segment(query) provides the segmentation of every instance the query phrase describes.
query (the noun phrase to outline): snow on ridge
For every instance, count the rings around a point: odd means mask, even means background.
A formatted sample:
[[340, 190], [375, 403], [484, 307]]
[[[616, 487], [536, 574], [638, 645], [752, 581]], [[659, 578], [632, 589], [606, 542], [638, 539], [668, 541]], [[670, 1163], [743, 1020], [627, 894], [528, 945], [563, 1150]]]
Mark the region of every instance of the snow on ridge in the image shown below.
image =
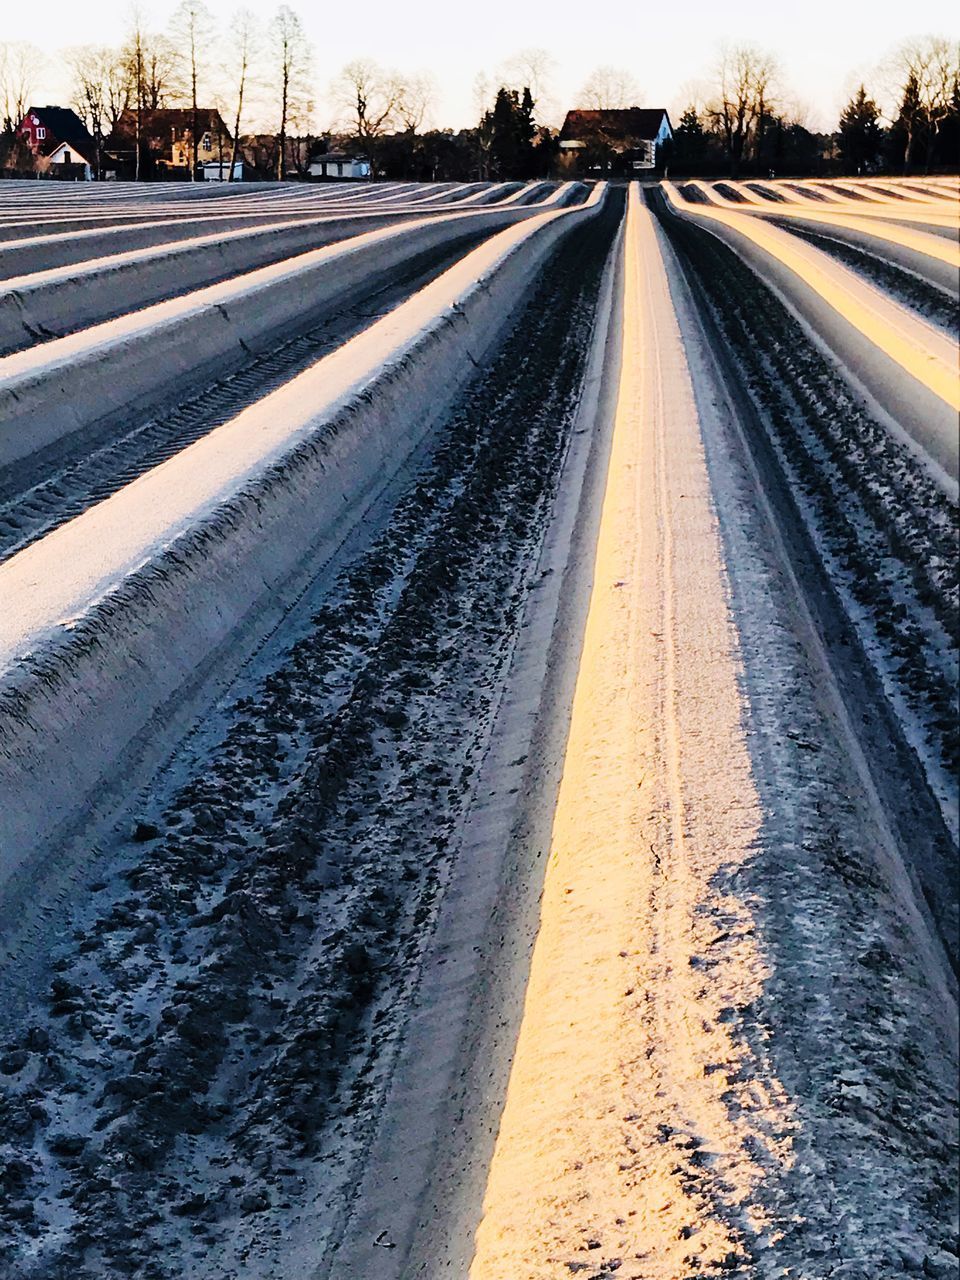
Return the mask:
[[[0, 626], [0, 709], [6, 730], [0, 765], [12, 794], [30, 797], [22, 813], [5, 813], [9, 848], [23, 850], [20, 863], [28, 863], [50, 820], [43, 795], [57, 786], [60, 817], [73, 812], [157, 706], [175, 697], [213, 650], [234, 636], [251, 610], [270, 606], [270, 594], [361, 516], [364, 504], [433, 426], [501, 332], [512, 307], [557, 237], [578, 220], [599, 210], [604, 192], [598, 188], [587, 206], [546, 211], [501, 231], [369, 329], [221, 427], [0, 565], [0, 591], [9, 605]], [[102, 744], [101, 754], [79, 751], [76, 735]], [[437, 387], [436, 370], [441, 360], [457, 372]], [[64, 783], [63, 753], [72, 759], [69, 788]], [[33, 780], [29, 789], [16, 780], [26, 769]]]

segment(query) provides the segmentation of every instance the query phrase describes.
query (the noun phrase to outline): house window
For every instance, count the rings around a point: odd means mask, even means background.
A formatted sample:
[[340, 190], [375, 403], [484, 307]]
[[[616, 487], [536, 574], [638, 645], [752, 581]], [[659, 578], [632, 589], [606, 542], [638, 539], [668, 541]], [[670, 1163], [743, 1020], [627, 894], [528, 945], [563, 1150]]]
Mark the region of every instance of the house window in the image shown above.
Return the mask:
[[45, 127], [38, 126], [36, 130], [36, 135], [38, 140], [44, 140], [46, 137], [46, 131]]
[[65, 150], [63, 154], [63, 163], [68, 164], [72, 163], [71, 154], [69, 150]]
[[210, 132], [203, 134], [200, 145], [201, 149], [205, 151], [211, 151], [212, 149]]

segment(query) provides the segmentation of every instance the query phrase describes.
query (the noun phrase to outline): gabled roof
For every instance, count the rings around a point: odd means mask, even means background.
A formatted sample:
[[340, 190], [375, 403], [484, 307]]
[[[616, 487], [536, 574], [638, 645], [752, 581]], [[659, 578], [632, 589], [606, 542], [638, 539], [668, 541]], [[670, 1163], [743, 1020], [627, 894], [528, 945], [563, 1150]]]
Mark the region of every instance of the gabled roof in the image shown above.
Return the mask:
[[60, 147], [65, 147], [72, 152], [76, 152], [78, 156], [91, 165], [97, 165], [95, 142], [92, 137], [87, 139], [69, 139], [59, 141], [47, 154], [47, 158], [51, 158]]
[[[193, 126], [193, 108], [159, 108], [155, 109], [144, 109], [141, 113], [141, 136], [145, 139], [152, 139], [166, 144], [172, 141], [174, 132], [179, 136], [189, 133]], [[225, 140], [232, 137], [217, 108], [197, 108], [197, 125], [200, 133], [219, 131]], [[120, 141], [134, 142], [136, 134], [136, 109], [127, 108], [121, 114], [111, 138]]]
[[27, 116], [35, 116], [47, 131], [47, 137], [40, 149], [45, 155], [53, 150], [58, 144], [66, 142], [78, 147], [84, 144], [94, 145], [94, 141], [80, 118], [72, 109], [54, 106], [32, 107], [27, 112]]
[[568, 112], [559, 136], [560, 142], [585, 141], [602, 139], [612, 143], [629, 144], [642, 141], [651, 141], [657, 138], [665, 117], [669, 129], [669, 117], [665, 108], [646, 108], [632, 107], [623, 109], [576, 109]]

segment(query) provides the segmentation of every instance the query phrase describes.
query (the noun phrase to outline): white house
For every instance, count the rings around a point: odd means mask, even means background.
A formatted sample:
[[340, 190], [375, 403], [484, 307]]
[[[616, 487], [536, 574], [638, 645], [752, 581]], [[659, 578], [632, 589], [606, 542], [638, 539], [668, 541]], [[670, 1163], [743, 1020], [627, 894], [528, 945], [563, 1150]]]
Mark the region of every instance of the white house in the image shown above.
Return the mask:
[[668, 112], [663, 108], [631, 108], [622, 109], [576, 109], [568, 112], [559, 136], [559, 149], [573, 159], [578, 152], [584, 152], [589, 164], [598, 169], [610, 169], [616, 156], [617, 168], [636, 171], [656, 169], [658, 152], [673, 138]]
[[370, 164], [367, 159], [337, 152], [329, 152], [314, 156], [309, 163], [308, 172], [311, 177], [326, 179], [362, 179], [370, 177]]
[[92, 181], [95, 175], [94, 171], [96, 159], [94, 154], [87, 156], [82, 153], [75, 142], [70, 143], [65, 142], [59, 144], [45, 159], [45, 167], [51, 169], [55, 174], [59, 168], [62, 176], [66, 176], [67, 166], [73, 170], [71, 176], [78, 178], [82, 177], [86, 181]]

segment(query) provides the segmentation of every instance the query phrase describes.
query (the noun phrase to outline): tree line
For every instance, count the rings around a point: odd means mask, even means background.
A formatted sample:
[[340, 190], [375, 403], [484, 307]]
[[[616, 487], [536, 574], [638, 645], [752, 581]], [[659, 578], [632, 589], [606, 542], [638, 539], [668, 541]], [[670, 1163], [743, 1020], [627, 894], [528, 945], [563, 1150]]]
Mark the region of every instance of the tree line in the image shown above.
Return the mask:
[[[431, 180], [516, 180], [575, 173], [577, 163], [601, 170], [613, 160], [602, 144], [577, 157], [560, 152], [557, 105], [550, 90], [556, 64], [544, 49], [524, 49], [491, 75], [479, 74], [475, 84], [475, 126], [457, 131], [429, 127], [438, 92], [430, 72], [401, 73], [364, 58], [347, 63], [327, 88], [331, 127], [317, 135], [312, 50], [298, 11], [284, 3], [265, 21], [249, 8], [236, 10], [224, 31], [218, 31], [204, 0], [180, 0], [163, 30], [149, 29], [135, 12], [121, 45], [84, 46], [65, 51], [73, 79], [72, 104], [96, 141], [98, 171], [104, 146], [122, 117], [134, 124], [135, 177], [141, 177], [141, 136], [149, 111], [174, 105], [192, 113], [190, 174], [196, 177], [201, 110], [217, 109], [231, 138], [230, 179], [239, 158], [253, 159], [257, 174], [278, 179], [305, 173], [312, 155], [330, 149], [348, 149], [368, 159], [375, 177]], [[886, 122], [874, 96], [861, 84], [830, 134], [809, 129], [803, 111], [792, 103], [776, 56], [749, 45], [723, 48], [708, 78], [693, 87], [660, 163], [679, 173], [853, 172], [902, 171], [957, 165], [960, 142], [960, 71], [956, 45], [937, 37], [905, 42], [883, 68], [888, 98], [898, 104]], [[14, 130], [30, 104], [32, 80], [43, 56], [24, 43], [0, 44], [0, 168], [18, 150]], [[630, 70], [606, 65], [589, 74], [571, 106], [598, 109], [643, 105], [640, 89]], [[252, 133], [253, 123], [266, 123], [266, 132]]]
[[[140, 177], [142, 154], [141, 137], [147, 112], [168, 107], [184, 107], [192, 113], [190, 176], [196, 176], [201, 109], [216, 108], [231, 131], [234, 163], [254, 99], [262, 98], [259, 108], [276, 121], [275, 135], [279, 142], [274, 177], [285, 177], [286, 136], [308, 128], [314, 105], [311, 94], [311, 51], [298, 12], [282, 3], [266, 23], [247, 7], [234, 11], [224, 32], [219, 30], [204, 0], [180, 0], [163, 30], [150, 29], [135, 8], [124, 41], [117, 46], [85, 45], [64, 51], [73, 82], [70, 106], [80, 115], [97, 145], [97, 170], [104, 145], [126, 112], [133, 117], [135, 140], [135, 177]], [[0, 107], [7, 146], [16, 145], [11, 135], [30, 104], [32, 84], [44, 55], [23, 42], [0, 46]]]
[[861, 82], [842, 111], [835, 132], [824, 134], [807, 129], [800, 112], [791, 106], [776, 56], [750, 45], [723, 50], [715, 68], [712, 83], [692, 98], [676, 124], [670, 161], [677, 172], [694, 173], [764, 174], [769, 172], [812, 173], [827, 170], [852, 174], [881, 172], [905, 173], [960, 166], [960, 61], [957, 44], [940, 37], [910, 39], [895, 50], [879, 73], [896, 105], [886, 124], [875, 96]]

